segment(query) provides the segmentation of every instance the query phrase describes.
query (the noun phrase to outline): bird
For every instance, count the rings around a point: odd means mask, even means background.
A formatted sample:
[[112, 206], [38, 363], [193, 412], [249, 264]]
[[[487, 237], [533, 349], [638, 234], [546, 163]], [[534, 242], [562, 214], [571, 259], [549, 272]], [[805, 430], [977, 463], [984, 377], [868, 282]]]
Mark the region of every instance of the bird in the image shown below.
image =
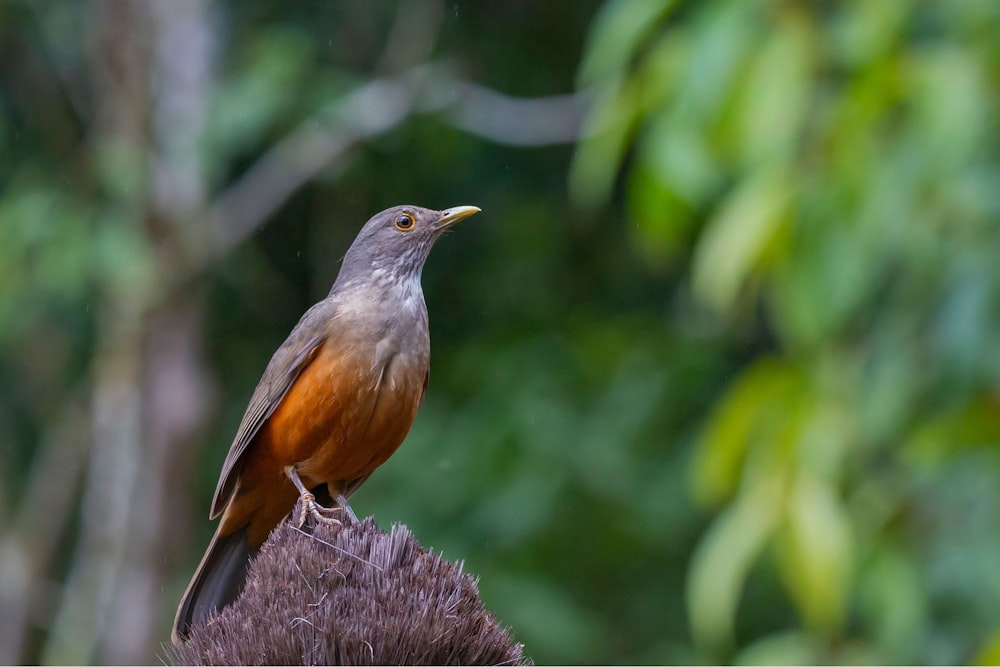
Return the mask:
[[[307, 310], [272, 356], [251, 397], [221, 469], [208, 518], [222, 518], [179, 604], [170, 636], [177, 646], [188, 638], [191, 628], [234, 600], [242, 590], [250, 562], [271, 531], [301, 502], [299, 525], [310, 515], [323, 522], [337, 522], [336, 515], [357, 519], [346, 500], [395, 452], [406, 436], [423, 401], [428, 384], [430, 349], [428, 315], [421, 283], [421, 272], [432, 247], [447, 229], [482, 210], [474, 206], [457, 206], [440, 211], [402, 204], [377, 213], [364, 224], [342, 260], [341, 267], [328, 295]], [[317, 494], [334, 499], [333, 507], [319, 505]]]

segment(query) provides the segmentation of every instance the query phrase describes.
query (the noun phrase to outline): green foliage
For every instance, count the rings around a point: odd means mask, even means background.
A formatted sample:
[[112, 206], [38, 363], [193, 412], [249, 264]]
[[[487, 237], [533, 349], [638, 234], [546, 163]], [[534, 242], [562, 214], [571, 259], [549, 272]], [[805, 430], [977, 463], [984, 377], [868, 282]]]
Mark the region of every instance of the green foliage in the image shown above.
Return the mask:
[[[204, 25], [216, 50], [198, 95], [191, 171], [205, 199], [182, 220], [162, 220], [169, 123], [153, 112], [168, 94], [147, 72], [134, 106], [102, 99], [106, 66], [99, 65], [100, 3], [0, 3], [0, 433], [0, 525], [35, 578], [23, 644], [1, 658], [36, 663], [73, 649], [80, 660], [126, 663], [112, 618], [149, 619], [148, 663], [210, 532], [205, 514], [221, 460], [267, 359], [306, 308], [327, 292], [347, 244], [370, 213], [403, 201], [437, 207], [475, 203], [485, 210], [438, 244], [423, 276], [432, 332], [431, 391], [406, 443], [351, 499], [357, 512], [408, 524], [420, 541], [478, 574], [484, 599], [539, 663], [996, 663], [1000, 638], [1000, 270], [1000, 123], [1000, 5], [992, 0], [853, 0], [807, 3], [794, 0], [565, 0], [553, 3], [209, 2]], [[208, 247], [220, 231], [209, 213], [263, 163], [283, 165], [273, 147], [342, 113], [345, 93], [406, 68], [427, 39], [425, 60], [464, 80], [507, 95], [548, 96], [579, 90], [590, 101], [584, 137], [576, 146], [499, 146], [455, 128], [437, 97], [385, 133], [358, 143], [291, 193], [249, 239], [198, 264], [182, 262], [186, 249]], [[86, 536], [85, 507], [111, 491], [86, 464], [55, 484], [34, 469], [72, 435], [96, 457], [120, 392], [99, 396], [101, 382], [132, 397], [137, 408], [122, 469], [134, 469], [131, 528]], [[103, 544], [124, 538], [149, 540], [119, 552], [123, 572], [145, 554], [150, 583], [130, 570], [93, 598], [63, 599], [88, 543], [100, 554], [81, 581], [115, 557]], [[66, 517], [46, 515], [47, 543], [18, 520], [38, 498], [66, 501]], [[92, 636], [60, 625], [60, 612], [74, 605], [109, 624]], [[185, 362], [203, 382], [198, 411], [186, 403]], [[174, 429], [182, 435], [158, 458], [162, 480], [143, 458]], [[0, 612], [22, 582], [0, 563]], [[158, 375], [178, 384], [166, 402], [145, 383]], [[151, 420], [167, 402], [193, 422]], [[157, 481], [164, 495], [162, 515], [144, 513]], [[37, 542], [50, 544], [51, 563], [32, 555]], [[142, 355], [165, 349], [158, 366]]]
[[[718, 0], [702, 3], [610, 2], [593, 29], [581, 81], [596, 88], [590, 130], [572, 167], [571, 182], [579, 206], [606, 202], [619, 175], [635, 242], [652, 268], [686, 267], [691, 298], [714, 313], [716, 325], [740, 338], [764, 328], [773, 339], [772, 350], [749, 361], [707, 417], [695, 449], [692, 493], [718, 513], [694, 554], [687, 590], [693, 639], [712, 655], [755, 639], [739, 660], [777, 662], [850, 661], [849, 654], [918, 661], [963, 661], [982, 649], [1000, 606], [985, 593], [998, 568], [978, 561], [981, 547], [928, 529], [927, 509], [956, 491], [952, 468], [972, 456], [986, 457], [967, 482], [983, 486], [976, 507], [996, 506], [1000, 433], [996, 403], [1000, 278], [987, 265], [1000, 249], [1000, 198], [992, 185], [1000, 160], [1000, 128], [989, 110], [998, 107], [999, 48], [989, 34], [1000, 26], [996, 3], [872, 2], [816, 3]], [[750, 636], [737, 632], [743, 608], [768, 613], [766, 604], [741, 598], [762, 560], [773, 563], [802, 628], [776, 617]], [[932, 583], [944, 552], [968, 562], [963, 580], [984, 585], [943, 590]], [[957, 634], [948, 622], [954, 604], [984, 611]], [[1000, 529], [991, 511], [969, 518], [965, 529], [987, 535]]]

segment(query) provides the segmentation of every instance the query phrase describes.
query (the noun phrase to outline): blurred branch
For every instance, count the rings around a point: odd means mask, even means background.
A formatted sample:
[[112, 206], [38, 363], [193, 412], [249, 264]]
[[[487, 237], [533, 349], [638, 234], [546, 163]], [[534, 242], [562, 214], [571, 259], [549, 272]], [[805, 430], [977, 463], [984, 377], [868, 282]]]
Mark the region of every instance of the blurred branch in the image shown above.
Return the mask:
[[[135, 470], [131, 471], [136, 491], [130, 499], [122, 562], [115, 575], [115, 590], [107, 621], [108, 629], [99, 646], [98, 661], [113, 664], [136, 664], [148, 659], [150, 646], [157, 644], [168, 611], [160, 603], [171, 553], [185, 542], [177, 537], [190, 533], [190, 513], [182, 511], [185, 501], [176, 490], [187, 487], [199, 443], [195, 435], [204, 420], [211, 390], [203, 356], [203, 290], [186, 288], [151, 309], [142, 303], [139, 360], [141, 370], [136, 388], [142, 397], [140, 417], [142, 437]], [[205, 205], [206, 191], [204, 156], [200, 150], [215, 82], [216, 33], [211, 0], [175, 0], [169, 3], [148, 3], [147, 28], [150, 34], [149, 77], [158, 83], [157, 93], [150, 96], [147, 147], [149, 176], [147, 196], [134, 222], [142, 225], [157, 257], [156, 275], [171, 275], [185, 234]]]
[[[60, 600], [48, 613], [51, 619], [42, 654], [42, 662], [86, 664], [91, 661], [116, 664], [143, 663], [162, 620], [161, 595], [166, 558], [186, 527], [175, 490], [181, 487], [197, 442], [192, 436], [204, 414], [207, 390], [201, 357], [201, 299], [197, 289], [151, 294], [146, 288], [105, 289], [99, 301], [90, 393], [90, 453], [80, 508], [79, 534]], [[110, 193], [108, 233], [120, 238], [139, 233], [156, 259], [149, 269], [156, 285], [165, 283], [184, 248], [179, 245], [192, 217], [204, 209], [204, 170], [198, 148], [213, 84], [214, 37], [209, 0], [186, 0], [169, 3], [169, 8], [136, 0], [100, 0], [87, 7], [91, 38], [90, 69], [95, 100], [95, 123], [90, 144], [106, 161], [102, 174]], [[135, 187], [122, 187], [118, 181], [130, 181]]]
[[377, 136], [402, 123], [411, 114], [414, 98], [410, 76], [399, 80], [377, 79], [361, 87], [337, 102], [334, 108], [325, 109], [306, 121], [268, 151], [251, 166], [240, 179], [222, 193], [211, 207], [209, 216], [218, 235], [212, 251], [215, 256], [223, 255], [248, 237], [301, 187], [350, 148], [363, 140]]
[[115, 583], [125, 555], [130, 511], [137, 488], [137, 473], [141, 458], [141, 402], [137, 391], [141, 369], [141, 317], [131, 306], [120, 302], [116, 307], [107, 307], [101, 322], [101, 348], [95, 356], [92, 401], [91, 445], [81, 511], [81, 535], [59, 606], [52, 623], [42, 662], [50, 664], [83, 664], [93, 659], [95, 649], [107, 629], [107, 621], [114, 597]]
[[35, 454], [11, 529], [0, 539], [0, 616], [0, 664], [17, 664], [23, 660], [23, 646], [42, 611], [40, 602], [48, 597], [46, 574], [60, 545], [77, 501], [87, 453], [85, 437], [88, 414], [79, 400], [70, 399], [63, 410], [46, 425], [46, 434], [42, 441], [40, 451]]
[[397, 77], [376, 79], [360, 87], [305, 121], [260, 158], [212, 204], [208, 215], [216, 234], [215, 242], [201, 263], [225, 254], [248, 237], [284, 204], [295, 192], [349, 150], [362, 142], [390, 131], [417, 113], [439, 113], [442, 121], [471, 134], [502, 144], [524, 147], [571, 143], [578, 139], [588, 96], [580, 94], [534, 98], [517, 98], [456, 78], [441, 65], [424, 65], [413, 68]]
[[[90, 398], [90, 453], [81, 503], [79, 534], [58, 607], [50, 611], [52, 618], [42, 653], [42, 662], [84, 664], [94, 660], [98, 646], [110, 630], [109, 613], [114, 606], [120, 570], [127, 557], [130, 515], [139, 486], [137, 473], [143, 464], [143, 405], [139, 391], [143, 369], [142, 349], [144, 305], [138, 291], [126, 292], [106, 292], [99, 304], [95, 351], [91, 363], [93, 387]], [[91, 36], [89, 71], [97, 102], [92, 137], [95, 145], [112, 146], [127, 158], [120, 166], [138, 172], [144, 168], [140, 156], [148, 147], [147, 117], [150, 103], [148, 69], [151, 37], [148, 5], [128, 0], [99, 0], [88, 5], [87, 16]], [[114, 204], [121, 214], [131, 219], [141, 214], [140, 192], [117, 191]], [[121, 177], [116, 173], [107, 173], [108, 181]]]
[[451, 83], [457, 90], [457, 102], [445, 112], [444, 121], [469, 133], [500, 144], [523, 147], [573, 143], [579, 139], [583, 117], [587, 106], [587, 95], [583, 93], [535, 98], [518, 98], [506, 95], [489, 88], [466, 82], [456, 81]]

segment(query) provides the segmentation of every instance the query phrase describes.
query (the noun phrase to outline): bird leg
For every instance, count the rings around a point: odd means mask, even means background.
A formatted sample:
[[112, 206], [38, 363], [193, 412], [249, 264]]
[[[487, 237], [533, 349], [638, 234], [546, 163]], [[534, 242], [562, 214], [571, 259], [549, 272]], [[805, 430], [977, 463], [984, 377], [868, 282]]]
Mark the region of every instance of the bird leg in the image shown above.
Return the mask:
[[[341, 525], [340, 521], [329, 515], [342, 511], [343, 507], [334, 507], [330, 508], [320, 505], [316, 500], [314, 494], [309, 491], [302, 482], [294, 466], [288, 466], [284, 469], [286, 475], [299, 491], [299, 499], [301, 503], [301, 509], [298, 524], [299, 528], [304, 524], [307, 516], [311, 514], [318, 522], [323, 523]], [[349, 512], [353, 518], [353, 512]]]

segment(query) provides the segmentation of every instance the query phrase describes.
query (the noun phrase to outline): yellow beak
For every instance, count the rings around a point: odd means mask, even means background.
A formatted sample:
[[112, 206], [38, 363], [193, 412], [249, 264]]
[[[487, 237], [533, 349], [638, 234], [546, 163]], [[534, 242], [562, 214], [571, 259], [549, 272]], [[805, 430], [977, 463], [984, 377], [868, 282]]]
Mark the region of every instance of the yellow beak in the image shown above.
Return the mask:
[[436, 225], [436, 229], [440, 230], [444, 230], [473, 215], [481, 211], [480, 207], [472, 206], [456, 206], [443, 211]]

